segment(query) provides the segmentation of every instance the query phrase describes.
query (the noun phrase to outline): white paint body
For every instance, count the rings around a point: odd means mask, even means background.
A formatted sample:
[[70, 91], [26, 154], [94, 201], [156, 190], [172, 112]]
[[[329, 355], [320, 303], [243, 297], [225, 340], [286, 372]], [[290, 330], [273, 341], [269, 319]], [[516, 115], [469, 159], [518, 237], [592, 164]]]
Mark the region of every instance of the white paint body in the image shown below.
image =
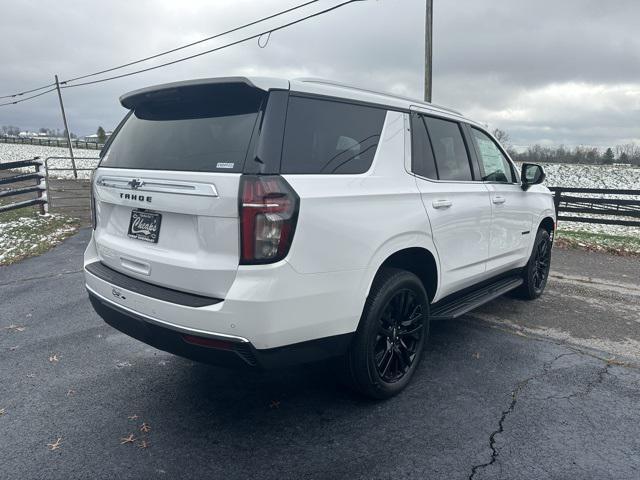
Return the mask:
[[[411, 174], [411, 136], [408, 110], [418, 102], [321, 82], [290, 81], [291, 90], [390, 106], [372, 167], [365, 173], [353, 175], [282, 175], [300, 197], [299, 216], [291, 248], [285, 260], [269, 265], [239, 266], [239, 228], [238, 195], [240, 174], [132, 170], [100, 168], [93, 175], [98, 223], [85, 254], [85, 265], [98, 261], [130, 277], [172, 289], [225, 299], [216, 305], [194, 308], [154, 299], [118, 287], [124, 299], [112, 295], [113, 285], [85, 271], [87, 288], [110, 303], [162, 323], [197, 333], [233, 336], [250, 341], [257, 349], [267, 349], [356, 331], [373, 278], [384, 261], [399, 250], [416, 247], [428, 250], [436, 260], [438, 283], [433, 302], [508, 270], [526, 265], [539, 224], [546, 217], [556, 218], [550, 190], [538, 185], [524, 191], [519, 184], [433, 181]], [[141, 179], [156, 181], [161, 186], [153, 194], [153, 209], [164, 212], [159, 244], [151, 244], [126, 237], [131, 209], [142, 205], [120, 197], [122, 190], [100, 185], [101, 179]], [[423, 103], [420, 111], [482, 127], [456, 114]], [[172, 182], [199, 184], [201, 195], [170, 192]], [[268, 89], [268, 80], [260, 79], [261, 85]], [[283, 83], [279, 79], [274, 85], [282, 89]]]

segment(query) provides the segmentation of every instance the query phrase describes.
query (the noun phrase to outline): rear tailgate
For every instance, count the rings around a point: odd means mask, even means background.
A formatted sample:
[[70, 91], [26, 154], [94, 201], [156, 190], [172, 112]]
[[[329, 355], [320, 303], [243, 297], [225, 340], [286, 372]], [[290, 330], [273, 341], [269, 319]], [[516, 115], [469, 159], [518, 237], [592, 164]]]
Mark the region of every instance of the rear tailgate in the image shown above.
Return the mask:
[[[95, 176], [96, 215], [98, 219], [95, 234], [96, 248], [101, 261], [108, 266], [123, 273], [162, 286], [223, 299], [235, 277], [239, 256], [238, 211], [237, 200], [240, 174], [227, 174], [133, 170], [125, 169], [99, 168]], [[159, 223], [155, 238], [145, 239], [145, 224], [134, 226], [134, 212], [158, 213]], [[133, 191], [128, 185], [134, 179], [143, 185]]]
[[238, 190], [241, 172], [259, 122], [261, 108], [268, 93], [242, 81], [231, 81], [226, 83], [201, 84], [145, 90], [123, 97], [122, 103], [132, 111], [118, 130], [94, 176], [94, 191], [97, 223], [94, 238], [100, 260], [112, 269], [156, 285], [210, 297], [224, 298], [235, 277], [239, 262]]

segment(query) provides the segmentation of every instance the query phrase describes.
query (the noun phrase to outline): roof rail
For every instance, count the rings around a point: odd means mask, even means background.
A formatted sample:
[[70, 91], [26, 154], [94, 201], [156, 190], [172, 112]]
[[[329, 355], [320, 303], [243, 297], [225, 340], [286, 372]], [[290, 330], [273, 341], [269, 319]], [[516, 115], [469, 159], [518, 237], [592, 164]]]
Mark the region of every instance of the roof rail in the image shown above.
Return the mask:
[[419, 105], [423, 105], [451, 113], [462, 117], [463, 114], [451, 108], [423, 101], [417, 100], [413, 98], [403, 96], [384, 92], [377, 91], [356, 86], [335, 81], [311, 77], [296, 78], [295, 80], [307, 83], [313, 83], [330, 85], [334, 86], [376, 94], [412, 102], [414, 102]]

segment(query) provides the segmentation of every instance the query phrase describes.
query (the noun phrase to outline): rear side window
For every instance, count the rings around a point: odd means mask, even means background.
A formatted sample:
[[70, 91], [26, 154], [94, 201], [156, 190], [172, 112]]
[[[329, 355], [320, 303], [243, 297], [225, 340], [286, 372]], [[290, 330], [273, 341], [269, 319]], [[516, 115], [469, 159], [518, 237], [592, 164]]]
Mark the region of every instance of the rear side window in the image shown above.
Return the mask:
[[412, 147], [412, 171], [418, 175], [428, 178], [434, 179], [438, 179], [438, 175], [436, 167], [435, 160], [431, 144], [423, 117], [417, 114], [413, 113], [411, 117]]
[[289, 100], [284, 139], [281, 173], [288, 174], [356, 174], [366, 172], [371, 166], [379, 141], [386, 114], [384, 109], [325, 100], [291, 96]]
[[468, 155], [459, 124], [456, 122], [430, 117], [424, 117], [428, 132], [431, 140], [439, 177], [440, 180], [470, 181], [472, 178], [471, 168]]
[[172, 96], [152, 101], [138, 105], [120, 129], [102, 160], [101, 166], [107, 167], [158, 170], [172, 170], [218, 172], [241, 172], [249, 147], [252, 134], [265, 92], [245, 90], [237, 94], [228, 89], [223, 91], [197, 89], [193, 92], [179, 92]]

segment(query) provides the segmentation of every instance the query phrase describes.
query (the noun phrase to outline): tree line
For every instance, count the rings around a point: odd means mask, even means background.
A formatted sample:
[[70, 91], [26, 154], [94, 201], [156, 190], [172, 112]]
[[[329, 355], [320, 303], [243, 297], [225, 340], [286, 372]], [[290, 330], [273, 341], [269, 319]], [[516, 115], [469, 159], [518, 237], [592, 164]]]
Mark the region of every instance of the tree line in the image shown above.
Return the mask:
[[544, 163], [567, 163], [580, 164], [603, 165], [618, 163], [635, 165], [640, 166], [640, 145], [633, 143], [621, 144], [606, 148], [591, 147], [585, 146], [567, 147], [563, 145], [557, 146], [543, 146], [538, 144], [530, 146], [522, 151], [516, 150], [510, 143], [509, 135], [504, 130], [494, 129], [493, 134], [507, 150], [512, 159], [517, 162]]
[[[49, 137], [56, 138], [66, 138], [67, 130], [53, 129], [42, 127], [38, 129], [38, 133], [45, 134]], [[11, 125], [2, 125], [0, 128], [0, 134], [4, 136], [18, 136], [21, 131], [23, 131], [20, 127]], [[99, 126], [96, 132], [99, 143], [104, 143], [106, 140], [106, 133], [103, 127]], [[78, 138], [76, 134], [72, 132], [70, 136], [73, 139]]]

